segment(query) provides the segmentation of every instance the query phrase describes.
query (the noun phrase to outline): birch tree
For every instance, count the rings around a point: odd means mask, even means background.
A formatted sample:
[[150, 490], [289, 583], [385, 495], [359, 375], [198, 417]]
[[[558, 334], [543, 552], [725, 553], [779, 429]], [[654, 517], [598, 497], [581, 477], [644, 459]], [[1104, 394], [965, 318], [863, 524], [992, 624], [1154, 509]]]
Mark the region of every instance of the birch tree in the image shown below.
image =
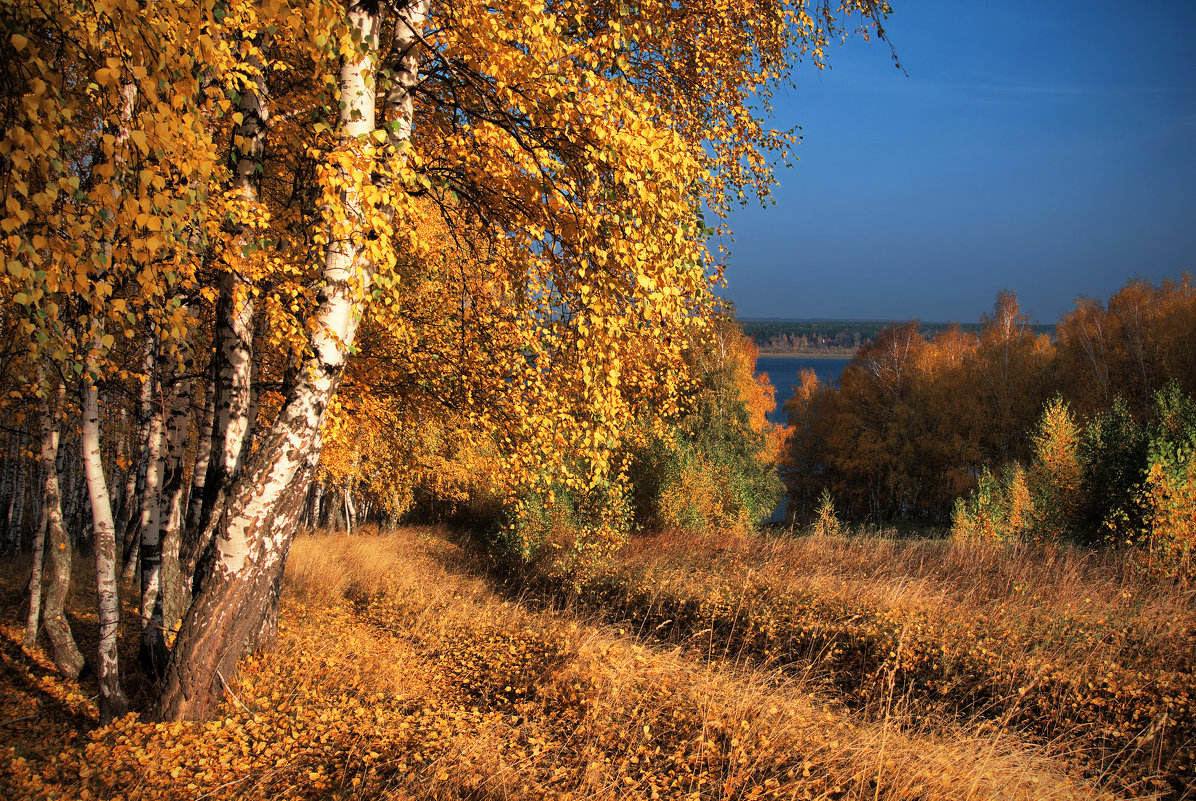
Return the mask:
[[57, 465], [61, 435], [61, 419], [65, 397], [65, 385], [58, 379], [55, 389], [39, 400], [39, 409], [41, 422], [41, 459], [43, 486], [42, 513], [45, 519], [44, 523], [49, 579], [42, 616], [44, 632], [50, 643], [51, 656], [57, 669], [67, 678], [77, 678], [84, 666], [84, 658], [75, 641], [65, 613], [65, 603], [70, 584], [73, 550], [64, 526]]
[[[301, 369], [299, 380], [226, 505], [215, 543], [216, 556], [212, 569], [185, 618], [154, 715], [164, 719], [207, 717], [220, 696], [219, 685], [247, 639], [256, 634], [268, 605], [268, 594], [281, 570], [301, 507], [298, 479], [315, 451], [324, 414], [336, 389], [360, 319], [362, 296], [368, 291], [377, 265], [360, 247], [365, 209], [360, 160], [370, 157], [368, 139], [377, 126], [375, 73], [383, 14], [380, 5], [359, 2], [350, 5], [346, 19], [356, 47], [344, 57], [339, 77], [341, 104], [339, 124], [344, 143], [327, 177], [339, 196], [329, 199], [336, 212], [329, 215], [321, 297], [311, 341], [311, 355]], [[395, 47], [404, 53], [413, 51], [427, 13], [428, 0], [419, 0], [395, 12]], [[410, 120], [398, 119], [395, 128], [409, 138]], [[394, 144], [406, 145], [407, 137]]]
[[[35, 350], [86, 381], [125, 369], [115, 354], [135, 352], [151, 330], [163, 352], [179, 352], [198, 329], [214, 330], [213, 434], [196, 525], [183, 534], [185, 571], [211, 552], [172, 653], [154, 715], [165, 720], [211, 715], [241, 651], [261, 637], [322, 439], [321, 428], [363, 328], [377, 331], [393, 366], [388, 375], [418, 403], [451, 403], [464, 421], [494, 439], [508, 504], [557, 482], [597, 497], [624, 491], [626, 470], [613, 456], [639, 407], [676, 413], [687, 334], [709, 314], [723, 265], [705, 252], [701, 204], [719, 211], [746, 194], [767, 192], [774, 160], [784, 160], [795, 138], [766, 128], [758, 113], [797, 57], [818, 63], [851, 16], [874, 33], [888, 8], [875, 0], [850, 0], [840, 6], [771, 0], [732, 6], [655, 2], [627, 5], [522, 0], [497, 7], [473, 2], [433, 8], [428, 1], [177, 3], [171, 15], [148, 15], [111, 0], [51, 3], [10, 13], [24, 59], [11, 67], [27, 101], [6, 123], [4, 151], [16, 170], [6, 192], [0, 255], [11, 266], [2, 286]], [[260, 432], [253, 429], [253, 369], [268, 359], [277, 380]], [[136, 106], [124, 117], [122, 91], [136, 87]], [[84, 392], [86, 411], [98, 426], [98, 398]], [[603, 521], [593, 532], [596, 541], [617, 533]], [[471, 354], [446, 367], [448, 354]]]

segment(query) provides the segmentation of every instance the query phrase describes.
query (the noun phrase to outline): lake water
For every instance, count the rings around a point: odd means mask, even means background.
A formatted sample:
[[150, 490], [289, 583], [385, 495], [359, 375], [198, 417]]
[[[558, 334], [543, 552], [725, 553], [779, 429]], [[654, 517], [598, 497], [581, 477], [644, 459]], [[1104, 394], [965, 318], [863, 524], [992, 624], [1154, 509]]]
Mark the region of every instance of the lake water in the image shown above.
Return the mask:
[[[756, 374], [766, 373], [776, 390], [777, 408], [768, 416], [773, 423], [787, 424], [787, 420], [783, 406], [793, 393], [793, 385], [799, 381], [800, 371], [807, 369], [812, 369], [820, 381], [838, 386], [841, 374], [850, 360], [846, 358], [811, 358], [777, 357], [763, 355], [757, 358]], [[780, 522], [784, 520], [785, 505], [783, 501], [764, 522]]]
[[846, 358], [810, 358], [776, 357], [762, 355], [757, 359], [756, 374], [767, 373], [771, 382], [776, 389], [777, 409], [769, 416], [772, 421], [778, 423], [786, 423], [783, 405], [793, 395], [793, 385], [799, 381], [800, 371], [812, 368], [820, 381], [837, 386], [842, 372], [850, 360]]

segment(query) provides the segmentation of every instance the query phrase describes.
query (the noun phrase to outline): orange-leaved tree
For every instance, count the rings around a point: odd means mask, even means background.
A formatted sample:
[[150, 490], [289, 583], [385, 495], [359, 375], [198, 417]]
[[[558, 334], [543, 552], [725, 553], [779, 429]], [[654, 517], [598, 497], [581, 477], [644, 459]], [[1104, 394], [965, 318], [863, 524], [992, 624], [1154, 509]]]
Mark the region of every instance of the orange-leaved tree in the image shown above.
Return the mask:
[[1041, 541], [1056, 543], [1075, 537], [1083, 504], [1082, 476], [1084, 471], [1080, 456], [1080, 431], [1067, 405], [1059, 395], [1044, 407], [1037, 429], [1032, 438], [1032, 459], [1028, 474], [1028, 482], [1033, 509], [1031, 524], [1033, 535]]

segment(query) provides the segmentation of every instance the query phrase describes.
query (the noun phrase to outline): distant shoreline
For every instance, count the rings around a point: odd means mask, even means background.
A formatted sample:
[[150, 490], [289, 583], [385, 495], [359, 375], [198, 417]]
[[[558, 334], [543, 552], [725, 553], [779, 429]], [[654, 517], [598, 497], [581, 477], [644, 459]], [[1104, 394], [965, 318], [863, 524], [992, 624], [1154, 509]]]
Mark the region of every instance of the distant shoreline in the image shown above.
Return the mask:
[[758, 357], [779, 358], [823, 359], [843, 359], [850, 360], [855, 353], [850, 351], [838, 352], [814, 351], [798, 351], [770, 352], [761, 350]]

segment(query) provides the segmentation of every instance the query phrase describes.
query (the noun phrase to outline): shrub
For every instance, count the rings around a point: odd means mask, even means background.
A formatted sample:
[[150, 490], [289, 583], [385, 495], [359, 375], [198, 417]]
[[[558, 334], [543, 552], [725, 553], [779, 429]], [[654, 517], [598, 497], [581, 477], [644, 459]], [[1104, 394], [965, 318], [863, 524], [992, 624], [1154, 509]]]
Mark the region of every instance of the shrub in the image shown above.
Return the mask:
[[537, 563], [548, 575], [582, 577], [599, 568], [604, 558], [624, 543], [631, 527], [631, 504], [626, 484], [612, 482], [583, 491], [556, 484], [547, 489], [527, 491], [507, 507], [504, 524], [496, 534], [500, 545], [524, 561]]
[[1059, 542], [1075, 538], [1082, 504], [1082, 470], [1079, 447], [1079, 431], [1067, 405], [1060, 396], [1056, 396], [1045, 408], [1032, 439], [1032, 463], [1027, 477], [1031, 503], [1030, 530], [1033, 537], [1044, 542]]
[[783, 430], [769, 422], [765, 414], [775, 407], [771, 385], [754, 375], [757, 351], [732, 319], [719, 317], [704, 335], [695, 339], [686, 356], [693, 382], [683, 402], [685, 412], [670, 434], [650, 436], [634, 451], [630, 472], [637, 522], [643, 527], [664, 526], [699, 533], [738, 528], [753, 529], [777, 507], [785, 491], [776, 473], [776, 462], [781, 453]]
[[1108, 410], [1096, 415], [1085, 428], [1080, 443], [1080, 460], [1083, 467], [1083, 503], [1080, 511], [1078, 538], [1089, 545], [1102, 541], [1125, 542], [1143, 526], [1141, 506], [1134, 501], [1146, 473], [1148, 462], [1148, 431], [1134, 420], [1124, 399], [1118, 397]]
[[730, 529], [751, 529], [758, 525], [779, 503], [783, 490], [774, 473], [732, 449], [723, 449], [709, 443], [678, 437], [680, 441], [664, 444], [657, 442], [643, 455], [632, 474], [640, 523], [646, 527], [660, 526], [701, 533]]
[[842, 525], [837, 515], [832, 496], [828, 490], [824, 488], [819, 498], [819, 504], [815, 512], [815, 516], [810, 528], [811, 535], [832, 537], [837, 536], [842, 532]]
[[1004, 468], [998, 477], [985, 467], [978, 478], [977, 487], [969, 499], [959, 498], [956, 503], [952, 520], [952, 537], [961, 540], [988, 542], [1007, 542], [1022, 539], [1027, 535], [1029, 525], [1034, 516], [1034, 509], [1025, 471], [1020, 465], [1013, 463]]
[[1151, 565], [1169, 571], [1192, 572], [1191, 553], [1196, 541], [1196, 403], [1173, 383], [1154, 395], [1154, 416], [1151, 424], [1148, 458], [1149, 465], [1140, 495], [1143, 520], [1142, 534], [1149, 552]]

